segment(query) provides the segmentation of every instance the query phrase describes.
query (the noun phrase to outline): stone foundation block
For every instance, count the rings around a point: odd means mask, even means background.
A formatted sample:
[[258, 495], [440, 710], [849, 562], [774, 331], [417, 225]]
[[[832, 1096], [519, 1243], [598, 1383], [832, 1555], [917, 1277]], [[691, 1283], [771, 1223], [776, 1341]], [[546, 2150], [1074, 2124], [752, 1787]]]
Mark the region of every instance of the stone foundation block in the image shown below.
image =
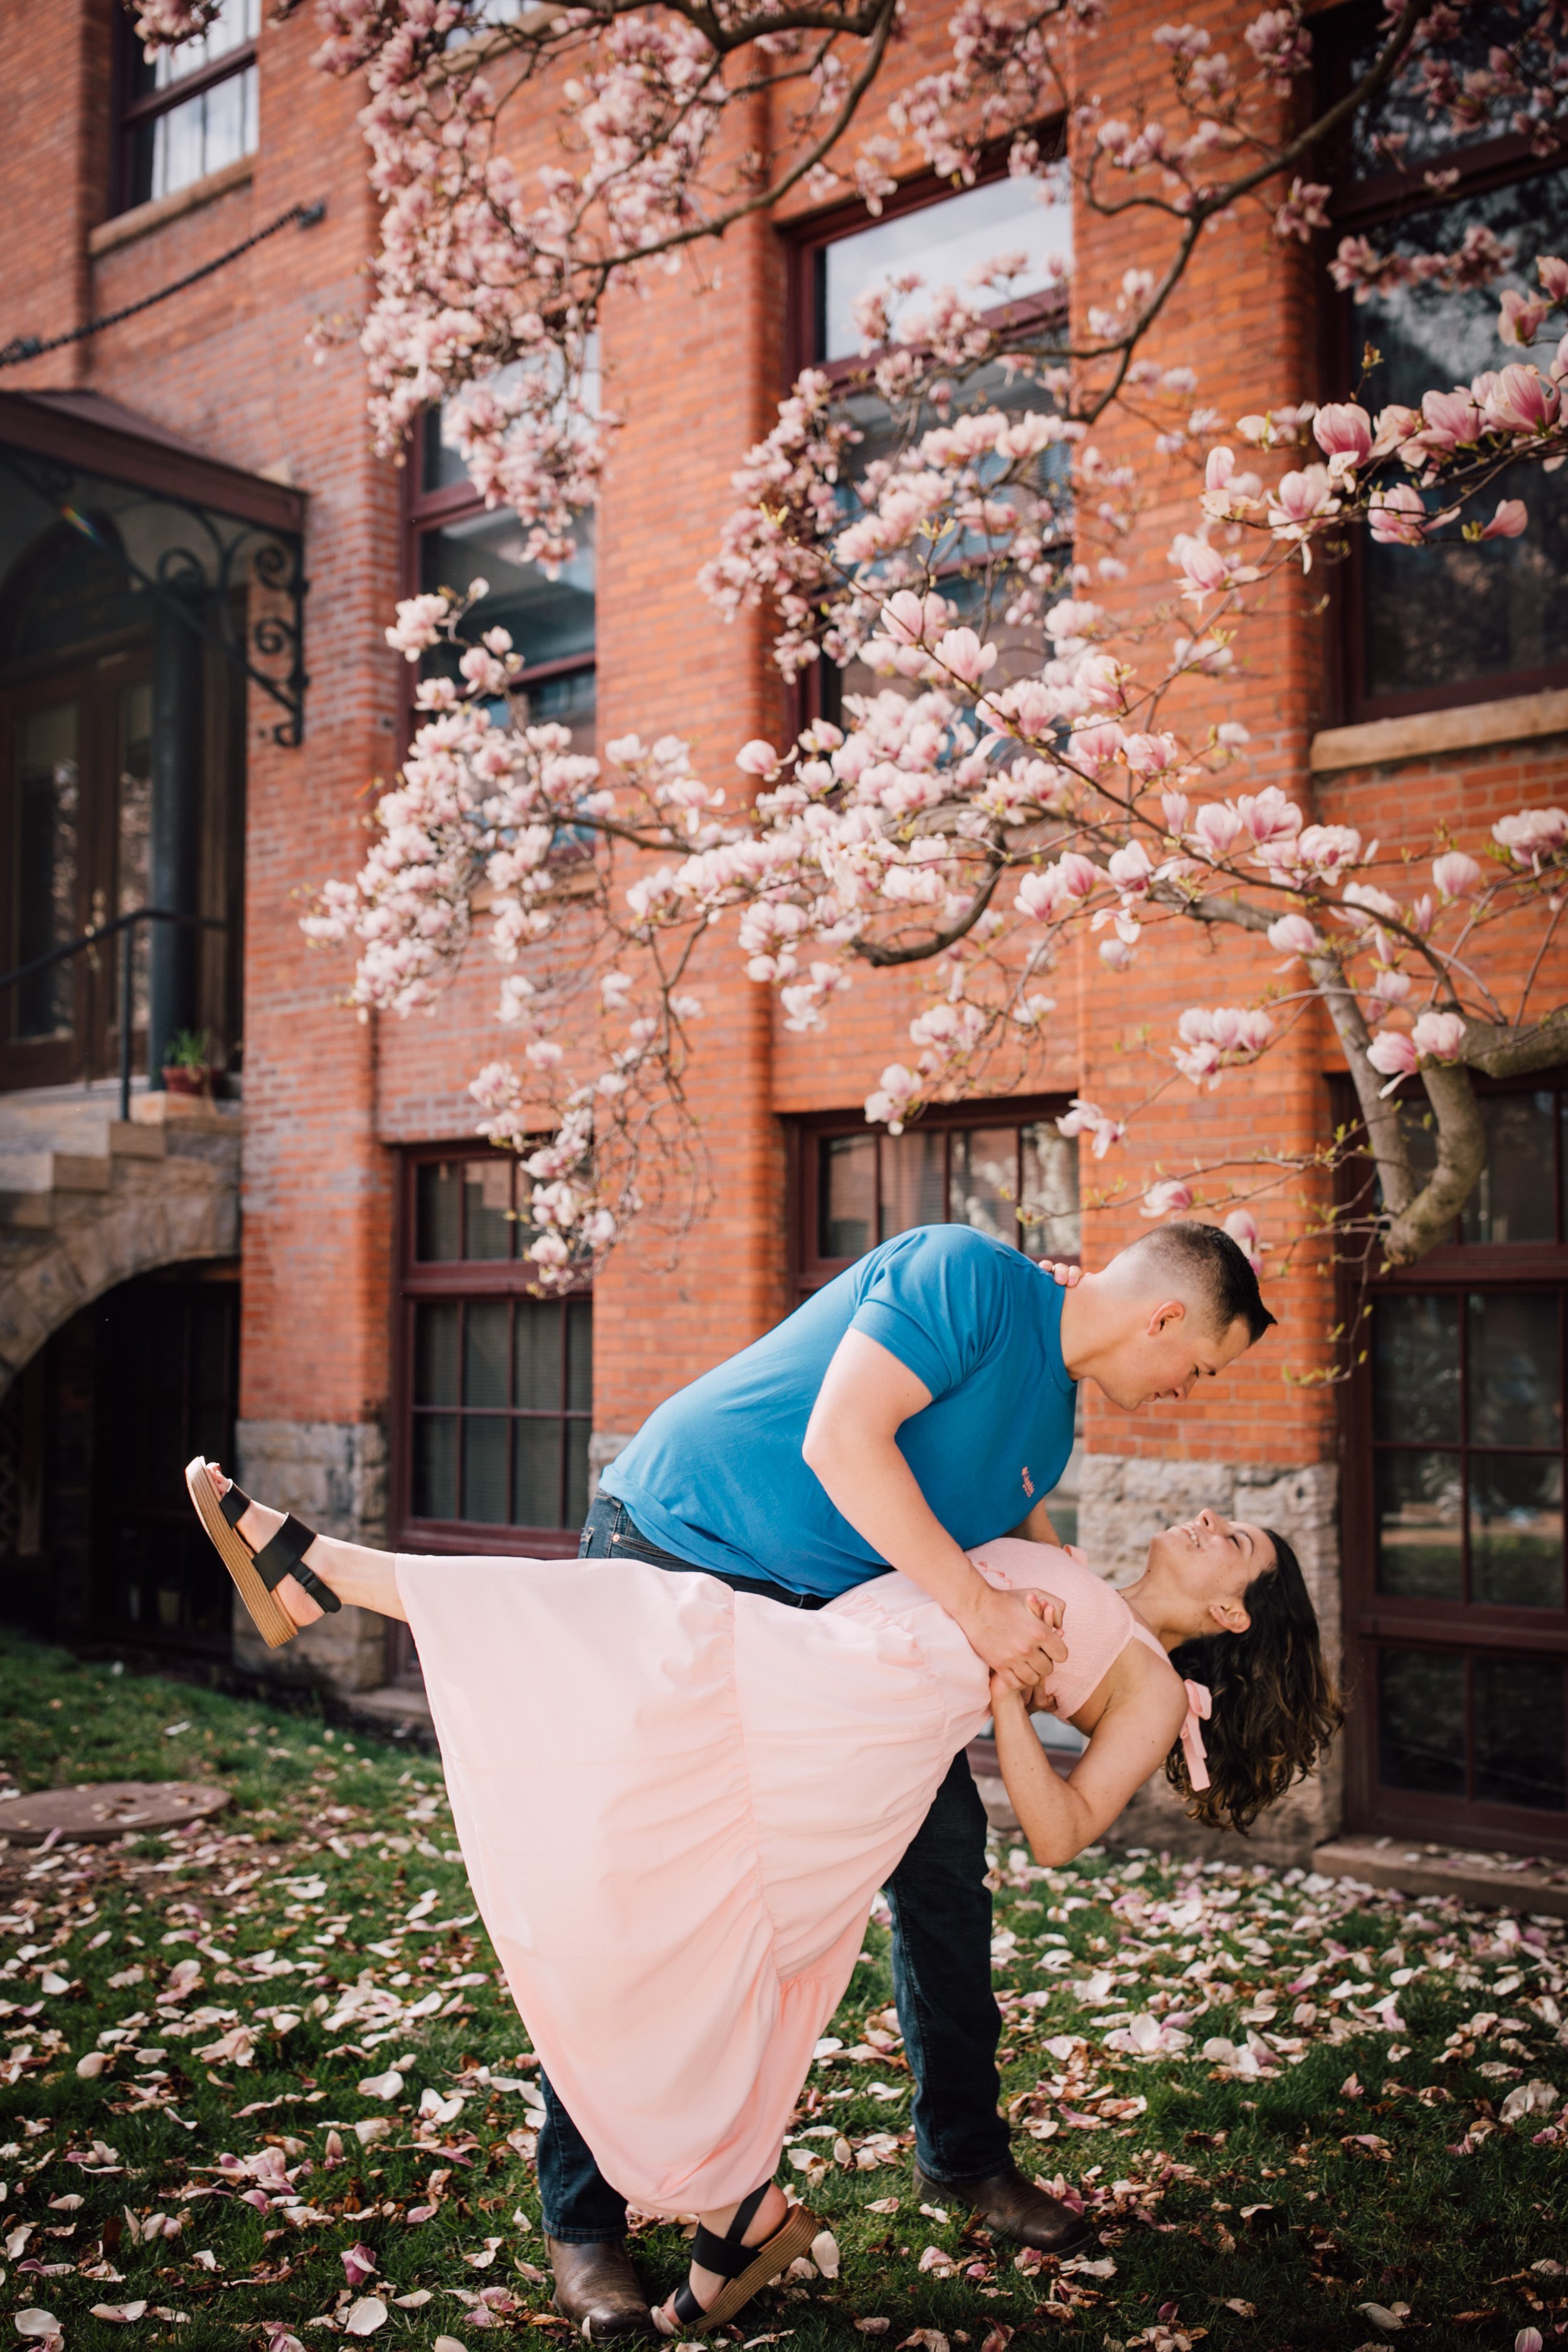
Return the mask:
[[[1079, 1542], [1095, 1570], [1121, 1587], [1142, 1573], [1149, 1544], [1155, 1533], [1207, 1507], [1277, 1529], [1295, 1549], [1320, 1622], [1329, 1670], [1338, 1674], [1342, 1642], [1336, 1470], [1333, 1465], [1236, 1465], [1206, 1460], [1166, 1461], [1090, 1454], [1083, 1460], [1079, 1493]], [[1336, 1743], [1316, 1773], [1260, 1818], [1246, 1837], [1193, 1823], [1161, 1773], [1145, 1785], [1107, 1834], [1107, 1843], [1226, 1860], [1309, 1865], [1314, 1847], [1336, 1833], [1342, 1821], [1342, 1740]]]
[[[241, 1421], [237, 1424], [237, 1482], [258, 1501], [293, 1514], [323, 1534], [374, 1546], [384, 1546], [387, 1536], [387, 1444], [383, 1424]], [[258, 1633], [236, 1593], [234, 1615], [235, 1663], [272, 1680], [347, 1695], [378, 1687], [384, 1682], [386, 1621], [376, 1613], [348, 1606], [304, 1629], [299, 1638], [281, 1650], [269, 1650]]]

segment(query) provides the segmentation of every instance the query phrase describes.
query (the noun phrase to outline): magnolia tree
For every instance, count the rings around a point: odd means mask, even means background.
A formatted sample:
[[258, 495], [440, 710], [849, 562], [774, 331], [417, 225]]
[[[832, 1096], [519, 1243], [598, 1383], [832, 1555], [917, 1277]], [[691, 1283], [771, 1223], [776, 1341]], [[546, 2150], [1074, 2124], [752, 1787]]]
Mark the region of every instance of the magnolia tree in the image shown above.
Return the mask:
[[[1325, 226], [1328, 185], [1306, 175], [1352, 118], [1395, 93], [1391, 119], [1508, 128], [1548, 151], [1563, 80], [1553, 16], [1412, 4], [1386, 19], [1351, 91], [1313, 117], [1310, 33], [1293, 8], [1268, 8], [1244, 28], [1240, 66], [1192, 25], [1153, 34], [1168, 108], [1113, 121], [1086, 90], [1108, 13], [1093, 0], [960, 0], [947, 68], [896, 88], [896, 5], [530, 9], [498, 26], [478, 0], [322, 0], [328, 69], [367, 72], [365, 126], [384, 224], [364, 341], [376, 428], [389, 450], [434, 399], [479, 488], [516, 509], [544, 566], [565, 560], [616, 428], [589, 400], [592, 343], [603, 296], [801, 185], [881, 203], [895, 150], [855, 123], [875, 83], [884, 117], [943, 173], [972, 178], [984, 141], [1008, 141], [1010, 170], [1088, 215], [1145, 215], [1161, 265], [1100, 288], [1008, 303], [1024, 260], [1002, 254], [964, 290], [896, 278], [861, 302], [865, 360], [848, 383], [805, 373], [735, 481], [740, 503], [701, 585], [722, 612], [766, 604], [784, 677], [823, 662], [849, 672], [838, 722], [816, 721], [790, 747], [739, 746], [728, 784], [697, 774], [684, 742], [623, 738], [596, 761], [510, 713], [517, 659], [503, 630], [471, 644], [456, 599], [413, 598], [387, 634], [411, 661], [450, 648], [416, 690], [423, 720], [358, 877], [325, 887], [312, 935], [358, 943], [357, 1004], [404, 1013], [432, 1004], [482, 929], [503, 968], [499, 1009], [520, 1047], [475, 1078], [484, 1132], [526, 1151], [541, 1283], [572, 1280], [641, 1213], [689, 1213], [699, 1155], [684, 1087], [706, 975], [726, 953], [780, 997], [786, 1027], [816, 1030], [856, 974], [920, 966], [926, 1001], [866, 1110], [896, 1132], [932, 1100], [1020, 1081], [1052, 1024], [1051, 972], [1079, 934], [1090, 934], [1107, 984], [1191, 928], [1258, 935], [1238, 1002], [1180, 1012], [1157, 1085], [1213, 1089], [1322, 1006], [1344, 1050], [1380, 1188], [1367, 1223], [1390, 1262], [1415, 1259], [1448, 1229], [1479, 1175], [1484, 1141], [1470, 1074], [1528, 1071], [1568, 1054], [1568, 1012], [1547, 985], [1568, 849], [1568, 814], [1527, 810], [1495, 825], [1483, 860], [1436, 836], [1418, 865], [1245, 781], [1246, 730], [1226, 715], [1250, 617], [1300, 572], [1342, 556], [1357, 532], [1405, 547], [1519, 535], [1529, 502], [1494, 494], [1506, 470], [1563, 463], [1568, 264], [1471, 231], [1455, 252], [1409, 257], [1345, 237], [1331, 266], [1339, 287], [1364, 296], [1418, 279], [1500, 289], [1499, 367], [1406, 407], [1302, 403], [1231, 420], [1146, 347], [1208, 224], [1258, 204], [1285, 241]], [[1126, 548], [1142, 502], [1134, 424], [1156, 469], [1186, 458], [1203, 471], [1163, 600], [1131, 594]], [[1205, 1204], [1256, 1243], [1248, 1199], [1337, 1148], [1128, 1180], [1150, 1215]], [[560, 152], [526, 179], [508, 151], [508, 106], [554, 68]], [[140, 0], [140, 29], [154, 44], [199, 31], [204, 0]], [[1133, 1118], [1079, 1099], [1061, 1125], [1105, 1159]], [[1417, 1079], [1431, 1112], [1428, 1146], [1398, 1109]], [[754, 130], [763, 104], [783, 127], [761, 162]], [[1047, 151], [1037, 126], [1065, 120], [1065, 152]], [[848, 410], [882, 418], [868, 447]]]

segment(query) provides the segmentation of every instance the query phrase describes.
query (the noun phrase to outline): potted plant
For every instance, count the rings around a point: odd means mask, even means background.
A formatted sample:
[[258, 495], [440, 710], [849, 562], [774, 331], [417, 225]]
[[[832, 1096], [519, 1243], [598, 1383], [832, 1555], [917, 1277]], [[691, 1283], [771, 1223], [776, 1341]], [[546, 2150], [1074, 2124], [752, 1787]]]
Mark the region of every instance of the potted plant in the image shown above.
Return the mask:
[[216, 1070], [209, 1058], [211, 1045], [210, 1032], [186, 1029], [178, 1033], [165, 1052], [163, 1071], [163, 1086], [168, 1092], [187, 1097], [212, 1097]]

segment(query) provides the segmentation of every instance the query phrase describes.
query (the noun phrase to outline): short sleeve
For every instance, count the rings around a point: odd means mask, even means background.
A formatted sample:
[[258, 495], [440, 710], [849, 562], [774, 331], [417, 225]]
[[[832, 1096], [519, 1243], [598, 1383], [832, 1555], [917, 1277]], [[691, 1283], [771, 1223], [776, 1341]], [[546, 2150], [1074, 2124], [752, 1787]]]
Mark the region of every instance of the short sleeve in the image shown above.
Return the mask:
[[935, 1399], [962, 1384], [1003, 1335], [1007, 1311], [1007, 1268], [1003, 1247], [968, 1227], [953, 1225], [920, 1227], [884, 1251], [870, 1272], [849, 1326], [876, 1340], [916, 1375]]

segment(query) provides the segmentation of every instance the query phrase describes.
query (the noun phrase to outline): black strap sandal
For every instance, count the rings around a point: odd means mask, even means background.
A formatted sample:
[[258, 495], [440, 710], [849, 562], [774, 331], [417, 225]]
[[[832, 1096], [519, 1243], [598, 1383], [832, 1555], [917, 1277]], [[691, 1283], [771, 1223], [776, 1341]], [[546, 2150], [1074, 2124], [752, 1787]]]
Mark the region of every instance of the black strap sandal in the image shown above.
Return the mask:
[[282, 1647], [301, 1630], [276, 1597], [276, 1587], [290, 1574], [325, 1613], [339, 1612], [342, 1601], [302, 1559], [317, 1538], [316, 1532], [290, 1515], [260, 1551], [254, 1554], [237, 1532], [237, 1523], [250, 1506], [250, 1498], [232, 1482], [221, 1496], [216, 1493], [211, 1465], [198, 1455], [185, 1468], [187, 1489], [204, 1526], [228, 1570], [258, 1631], [270, 1647]]
[[687, 2281], [671, 2300], [670, 2310], [682, 2327], [710, 2330], [727, 2322], [757, 2293], [805, 2252], [824, 2225], [803, 2203], [791, 2205], [779, 2230], [769, 2239], [753, 2246], [743, 2242], [743, 2233], [754, 2219], [771, 2185], [769, 2180], [749, 2195], [738, 2207], [728, 2232], [721, 2237], [700, 2223], [690, 2248], [691, 2263], [718, 2274], [727, 2282], [710, 2306], [703, 2308]]

